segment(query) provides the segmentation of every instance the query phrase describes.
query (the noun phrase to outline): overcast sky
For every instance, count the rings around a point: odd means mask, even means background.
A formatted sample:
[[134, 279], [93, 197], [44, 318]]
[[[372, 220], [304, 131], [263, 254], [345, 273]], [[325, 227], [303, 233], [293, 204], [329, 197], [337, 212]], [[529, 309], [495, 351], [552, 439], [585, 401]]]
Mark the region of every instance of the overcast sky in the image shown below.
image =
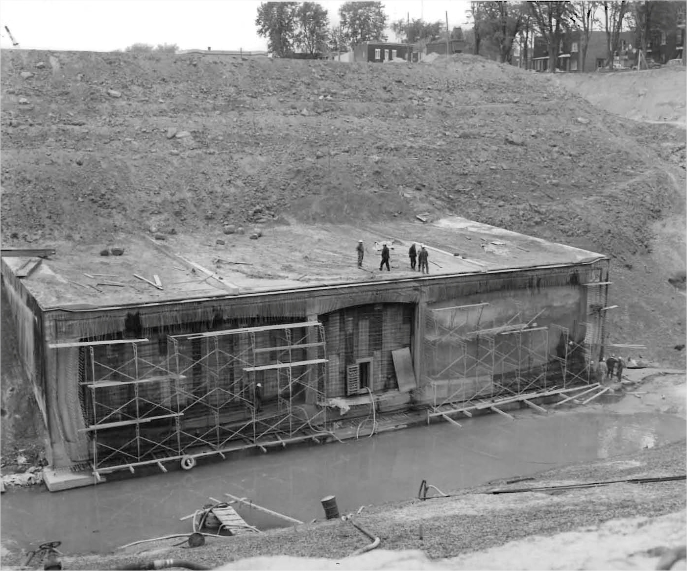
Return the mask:
[[[108, 51], [125, 48], [133, 43], [162, 44], [176, 44], [182, 49], [221, 49], [267, 50], [266, 40], [256, 34], [255, 19], [260, 2], [245, 0], [0, 0], [0, 48], [11, 48], [12, 44], [4, 26], [9, 28], [20, 48], [27, 49], [77, 50]], [[444, 20], [447, 10], [450, 28], [464, 24], [469, 1], [425, 0], [396, 0], [384, 2], [385, 10], [391, 21], [401, 18], [422, 18], [428, 21]], [[343, 1], [323, 1], [319, 3], [329, 11], [330, 22], [338, 23], [338, 10]], [[394, 34], [389, 34], [389, 40], [395, 40]]]

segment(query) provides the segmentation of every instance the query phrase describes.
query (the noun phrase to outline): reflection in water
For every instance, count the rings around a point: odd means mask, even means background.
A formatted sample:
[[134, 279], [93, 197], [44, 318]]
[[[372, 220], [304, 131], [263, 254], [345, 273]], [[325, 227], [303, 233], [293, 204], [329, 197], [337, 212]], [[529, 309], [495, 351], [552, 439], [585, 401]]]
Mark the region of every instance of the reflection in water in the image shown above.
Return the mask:
[[[548, 417], [519, 411], [515, 423], [498, 415], [460, 420], [462, 428], [445, 423], [387, 433], [355, 441], [294, 449], [200, 466], [189, 472], [178, 471], [53, 494], [26, 490], [10, 491], [2, 496], [2, 537], [30, 550], [45, 541], [62, 540], [62, 552], [106, 552], [131, 541], [191, 530], [190, 522], [178, 519], [199, 509], [211, 497], [224, 500], [223, 492], [253, 499], [256, 503], [305, 521], [324, 518], [320, 500], [327, 495], [335, 494], [341, 513], [349, 513], [364, 505], [414, 498], [423, 479], [445, 491], [478, 485], [499, 478], [532, 474], [559, 465], [617, 455], [684, 439], [685, 421], [674, 416], [646, 414], [624, 415], [561, 411]], [[262, 528], [277, 527], [283, 522], [247, 508], [237, 509], [251, 523]]]

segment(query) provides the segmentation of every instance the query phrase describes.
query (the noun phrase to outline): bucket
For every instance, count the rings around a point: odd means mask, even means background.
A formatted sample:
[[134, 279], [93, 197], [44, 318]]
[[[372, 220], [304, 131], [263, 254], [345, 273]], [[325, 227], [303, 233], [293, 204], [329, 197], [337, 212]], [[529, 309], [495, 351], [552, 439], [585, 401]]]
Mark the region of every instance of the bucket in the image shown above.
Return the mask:
[[322, 505], [325, 511], [326, 519], [332, 519], [339, 518], [339, 513], [337, 505], [335, 496], [327, 496], [321, 500]]

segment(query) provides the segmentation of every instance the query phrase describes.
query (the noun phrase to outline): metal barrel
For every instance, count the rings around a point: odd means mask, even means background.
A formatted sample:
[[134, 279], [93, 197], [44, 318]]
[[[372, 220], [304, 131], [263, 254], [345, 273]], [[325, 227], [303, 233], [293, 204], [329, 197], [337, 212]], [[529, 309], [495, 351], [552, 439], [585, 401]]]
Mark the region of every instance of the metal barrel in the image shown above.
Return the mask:
[[339, 513], [336, 501], [336, 497], [332, 495], [333, 496], [328, 496], [322, 499], [321, 502], [325, 512], [326, 519], [331, 519], [340, 518]]

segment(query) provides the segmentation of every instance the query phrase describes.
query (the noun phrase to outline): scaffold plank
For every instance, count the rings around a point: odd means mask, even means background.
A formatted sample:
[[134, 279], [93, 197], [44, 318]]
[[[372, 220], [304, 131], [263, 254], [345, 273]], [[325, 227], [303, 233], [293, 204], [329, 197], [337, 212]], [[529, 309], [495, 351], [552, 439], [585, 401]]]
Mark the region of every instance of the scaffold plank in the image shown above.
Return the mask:
[[608, 282], [593, 282], [582, 284], [580, 285], [589, 287], [594, 286], [610, 285], [614, 282], [606, 281]]
[[317, 321], [309, 321], [307, 322], [289, 323], [276, 325], [241, 328], [210, 332], [174, 335], [169, 337], [173, 339], [197, 339], [211, 337], [217, 337], [245, 333], [254, 333], [266, 331], [318, 326], [322, 324]]
[[134, 384], [140, 384], [154, 382], [159, 382], [175, 380], [182, 380], [186, 379], [186, 375], [175, 375], [171, 375], [156, 377], [151, 377], [143, 379], [123, 381], [101, 381], [93, 383], [80, 383], [81, 385], [86, 386], [92, 389], [99, 388], [104, 388], [111, 387]]
[[144, 338], [140, 339], [133, 339], [115, 340], [101, 341], [83, 342], [63, 343], [49, 344], [48, 347], [52, 349], [84, 347], [108, 345], [113, 345], [129, 343], [139, 343], [148, 342], [149, 338]]
[[446, 420], [458, 427], [462, 427], [462, 425], [445, 414], [440, 415]]
[[325, 342], [318, 342], [316, 343], [309, 343], [289, 345], [276, 347], [260, 348], [254, 350], [254, 354], [263, 353], [275, 351], [282, 351], [295, 349], [308, 348], [316, 347], [325, 346]]
[[252, 367], [248, 367], [243, 369], [244, 371], [249, 372], [278, 369], [315, 364], [325, 363], [328, 362], [328, 359], [311, 359], [313, 360], [299, 361], [286, 363], [282, 363]]
[[456, 306], [437, 308], [431, 308], [431, 311], [438, 311], [457, 310], [461, 310], [489, 305], [488, 301], [482, 303], [470, 304], [466, 305]]
[[148, 417], [116, 422], [91, 425], [83, 429], [79, 429], [79, 432], [88, 432], [125, 426], [147, 423], [155, 420], [183, 416], [183, 413], [170, 413], [170, 414]]
[[[576, 399], [585, 394], [587, 394], [593, 391], [600, 386], [598, 383], [596, 383], [590, 387], [586, 390], [581, 393], [576, 394], [563, 400], [553, 404], [554, 407], [558, 406], [567, 402], [571, 400]], [[581, 388], [585, 388], [583, 387], [578, 387]]]
[[542, 413], [547, 414], [548, 414], [548, 411], [542, 407], [526, 399], [523, 399], [523, 401], [526, 405], [535, 410]]
[[489, 409], [513, 421], [516, 419], [511, 415], [499, 409], [498, 407], [494, 406], [490, 406]]
[[610, 387], [604, 387], [601, 391], [595, 394], [591, 397], [588, 399], [582, 402], [582, 405], [585, 405], [610, 390]]

